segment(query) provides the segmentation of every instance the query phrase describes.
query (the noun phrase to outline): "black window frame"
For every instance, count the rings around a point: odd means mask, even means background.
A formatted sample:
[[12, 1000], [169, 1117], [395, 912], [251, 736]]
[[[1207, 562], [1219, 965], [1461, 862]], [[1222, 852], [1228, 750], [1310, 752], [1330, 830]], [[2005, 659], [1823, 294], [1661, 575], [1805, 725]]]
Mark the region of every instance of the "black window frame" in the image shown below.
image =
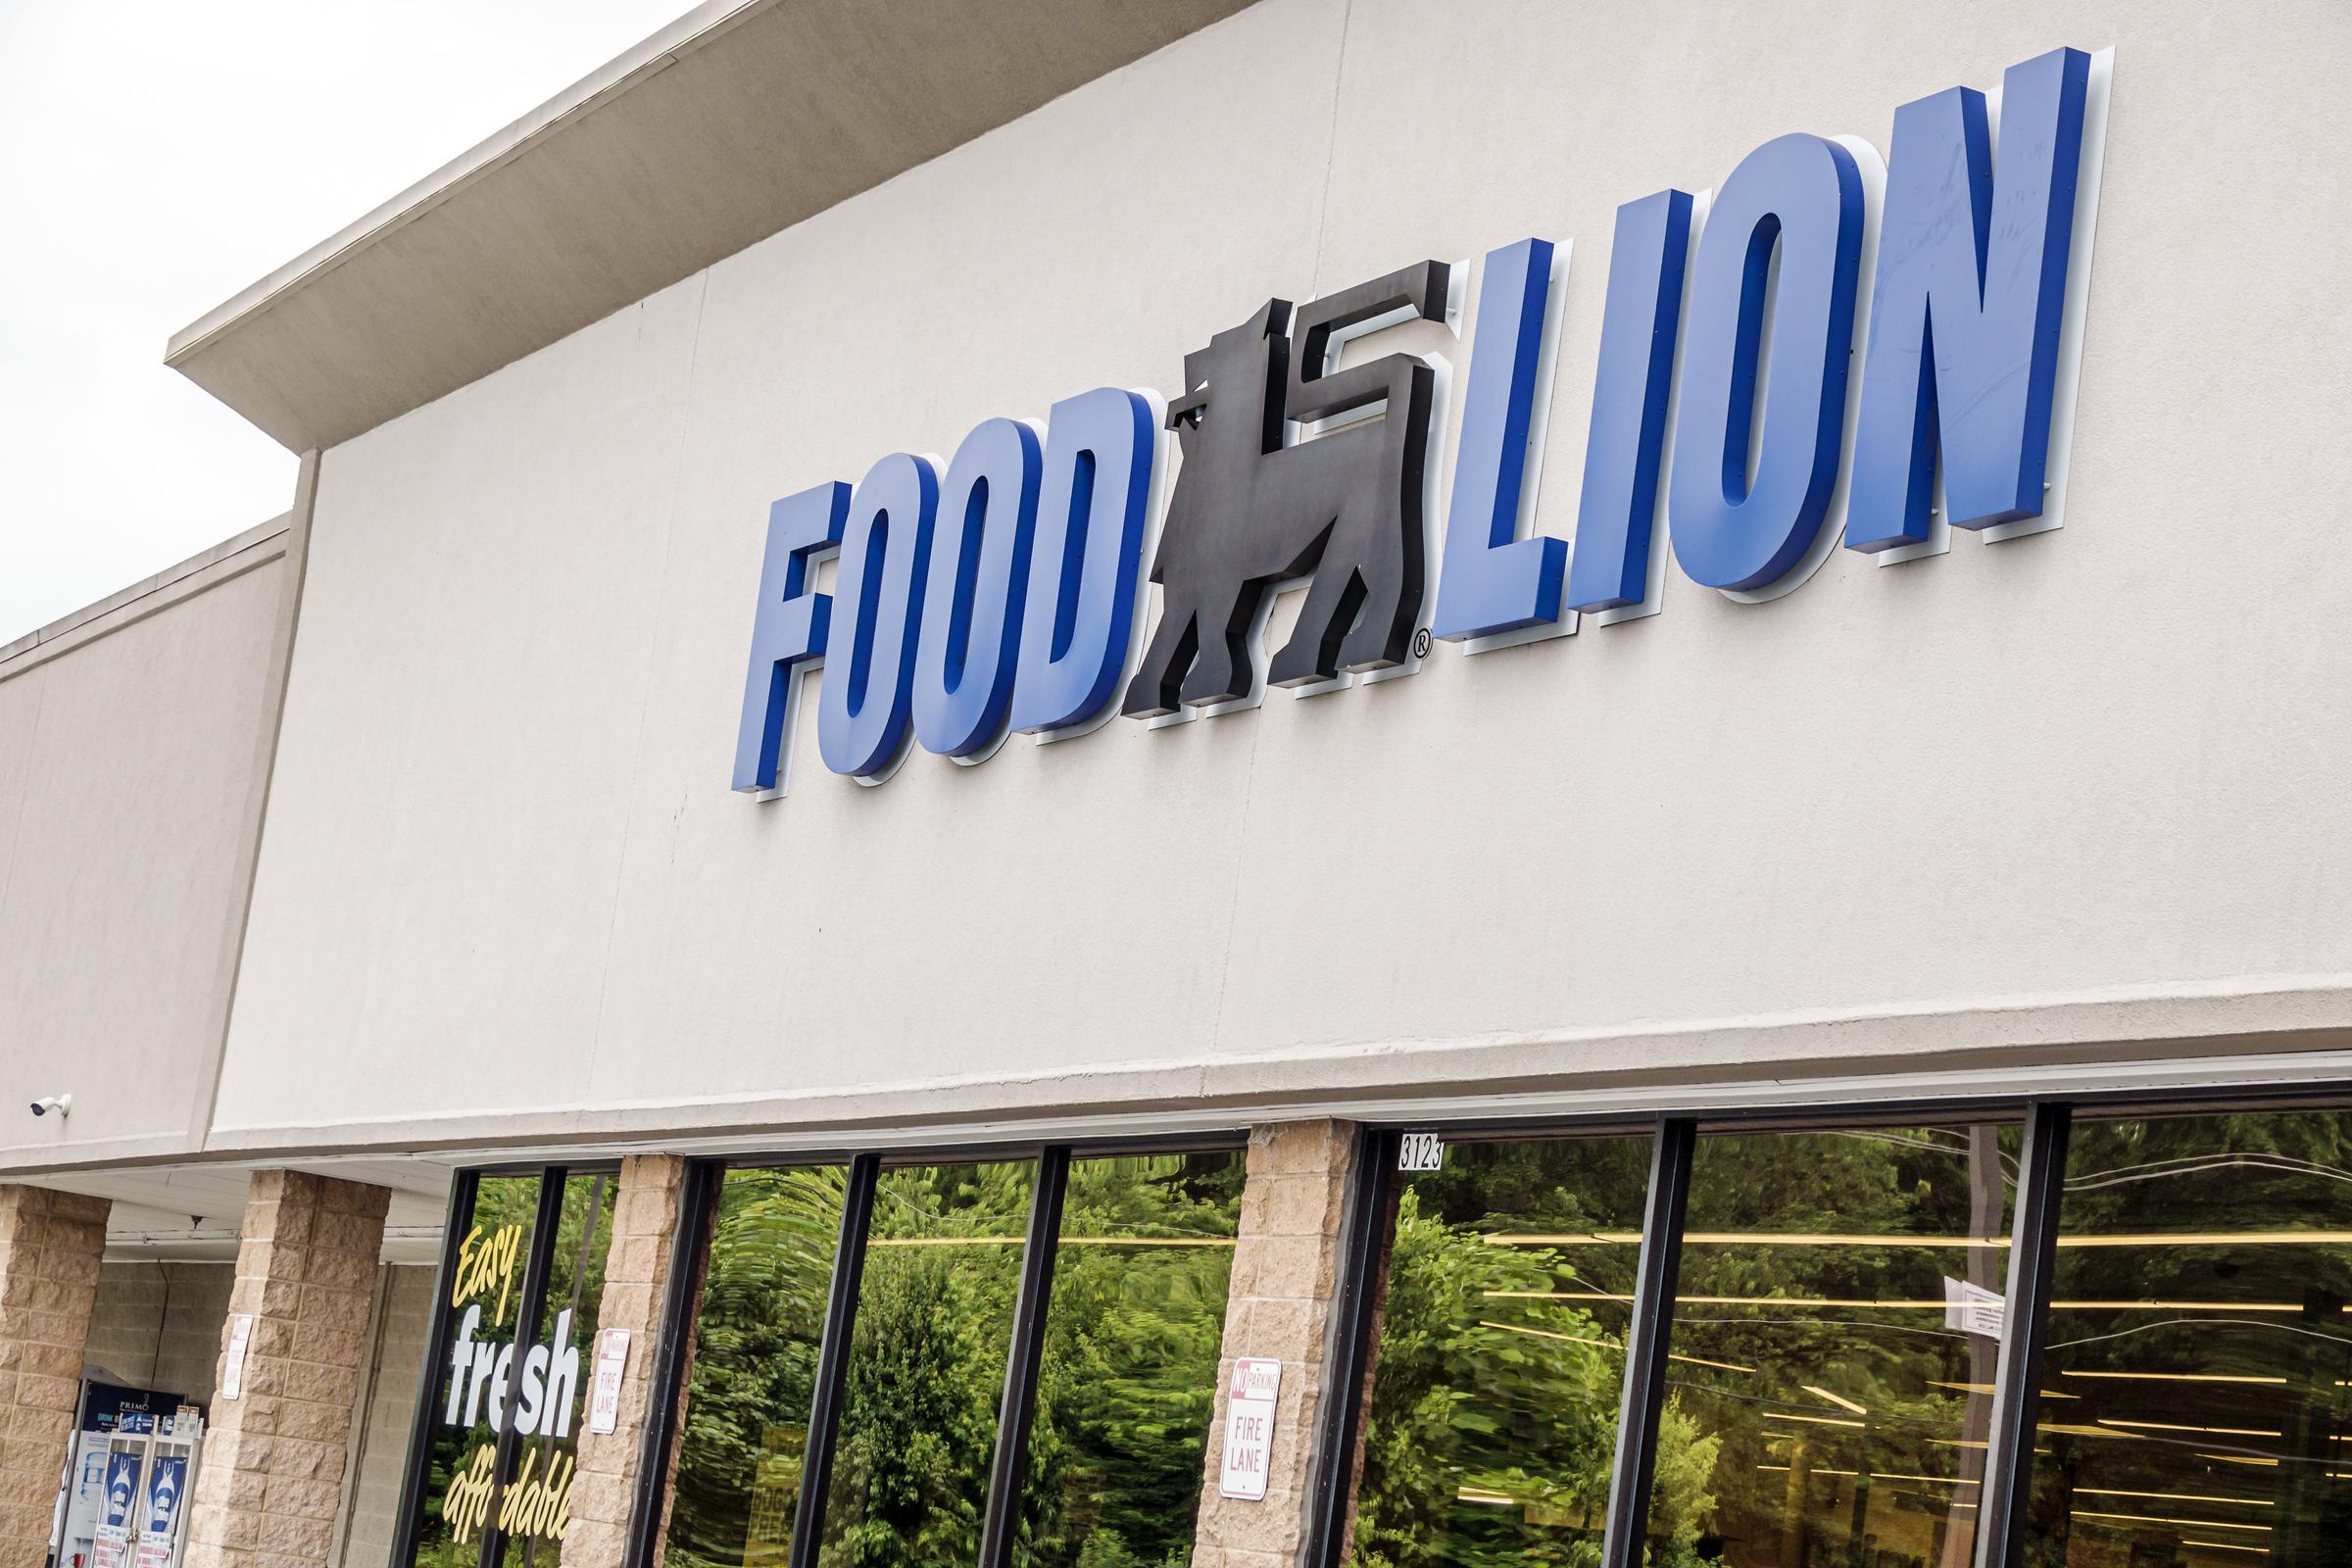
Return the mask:
[[[456, 1273], [459, 1250], [471, 1225], [479, 1183], [488, 1178], [529, 1177], [540, 1182], [532, 1232], [522, 1265], [517, 1320], [517, 1346], [528, 1344], [536, 1325], [561, 1230], [560, 1219], [565, 1182], [573, 1176], [608, 1177], [616, 1184], [622, 1162], [612, 1158], [547, 1163], [507, 1163], [460, 1169], [453, 1177], [437, 1266], [427, 1345], [409, 1439], [392, 1546], [387, 1561], [397, 1568], [414, 1568], [431, 1500], [425, 1494], [438, 1423], [440, 1381], [450, 1355], [455, 1314], [448, 1307], [447, 1293]], [[483, 1522], [475, 1568], [502, 1568], [507, 1539], [493, 1514]], [[495, 1467], [502, 1489], [510, 1477], [520, 1438], [508, 1426], [498, 1433]], [[512, 1362], [507, 1396], [511, 1400], [521, 1372], [522, 1356], [518, 1353]]]
[[1384, 1289], [1399, 1144], [1403, 1133], [1434, 1133], [1448, 1144], [1647, 1134], [1654, 1139], [1652, 1172], [1637, 1279], [1618, 1442], [1612, 1460], [1601, 1568], [1642, 1568], [1649, 1492], [1693, 1153], [1698, 1138], [1710, 1133], [1791, 1131], [1948, 1120], [2002, 1121], [2025, 1129], [2003, 1311], [2017, 1330], [2001, 1340], [1974, 1568], [2022, 1568], [2028, 1542], [2026, 1523], [2059, 1220], [2072, 1128], [2080, 1120], [2259, 1111], [2352, 1110], [2352, 1085], [2272, 1082], [2156, 1089], [2125, 1087], [2044, 1095], [1887, 1097], [1806, 1105], [1732, 1106], [1695, 1104], [1649, 1111], [1368, 1123], [1359, 1130], [1335, 1300], [1330, 1388], [1345, 1395], [1327, 1401], [1316, 1426], [1303, 1563], [1308, 1568], [1342, 1568], [1354, 1508], [1351, 1458], [1361, 1436], [1366, 1392], [1377, 1363], [1375, 1303]]
[[682, 1214], [669, 1266], [648, 1411], [662, 1414], [646, 1424], [622, 1558], [623, 1568], [659, 1568], [657, 1549], [666, 1518], [669, 1458], [683, 1415], [689, 1358], [682, 1351], [696, 1326], [722, 1179], [729, 1170], [847, 1166], [850, 1173], [819, 1348], [807, 1448], [787, 1568], [816, 1568], [874, 1200], [883, 1171], [932, 1165], [1022, 1161], [1036, 1165], [994, 1449], [984, 1502], [979, 1568], [1012, 1568], [1027, 1450], [1049, 1320], [1062, 1204], [1071, 1162], [1097, 1158], [1195, 1152], [1244, 1153], [1250, 1142], [1247, 1128], [1229, 1128], [1157, 1137], [956, 1144], [700, 1158], [690, 1162]]
[[[1697, 1139], [1715, 1132], [1806, 1131], [1895, 1122], [1994, 1119], [2024, 1126], [2024, 1154], [2014, 1207], [2005, 1319], [2018, 1328], [2000, 1345], [1975, 1568], [2018, 1568], [2024, 1554], [2034, 1429], [2070, 1131], [2077, 1120], [2271, 1110], [2352, 1109], [2352, 1084], [2278, 1081], [2237, 1085], [2120, 1087], [2047, 1094], [1882, 1096], [1813, 1104], [1673, 1104], [1642, 1110], [1357, 1122], [1342, 1229], [1325, 1386], [1341, 1396], [1321, 1401], [1306, 1457], [1305, 1568], [1341, 1568], [1354, 1509], [1352, 1457], [1362, 1434], [1403, 1133], [1434, 1133], [1448, 1143], [1648, 1135], [1653, 1154], [1602, 1556], [1602, 1568], [1640, 1568], [1690, 1177]], [[883, 1170], [936, 1164], [1020, 1160], [1037, 1165], [977, 1568], [1010, 1568], [1025, 1454], [1050, 1306], [1055, 1238], [1072, 1159], [1247, 1150], [1247, 1127], [1141, 1137], [823, 1149], [689, 1157], [656, 1339], [652, 1384], [623, 1548], [623, 1568], [658, 1568], [669, 1467], [683, 1412], [687, 1367], [722, 1182], [728, 1170], [838, 1165], [850, 1173], [821, 1340], [808, 1451], [788, 1568], [814, 1568], [876, 1187]], [[537, 1175], [543, 1214], [566, 1176], [618, 1170], [617, 1161], [488, 1165], [459, 1171], [452, 1185], [429, 1335], [393, 1548], [394, 1568], [412, 1568], [429, 1502], [422, 1492], [436, 1428], [430, 1419], [453, 1324], [442, 1300], [483, 1177]], [[556, 1227], [535, 1228], [525, 1279], [545, 1279]], [[500, 1536], [486, 1527], [477, 1568], [499, 1568]]]

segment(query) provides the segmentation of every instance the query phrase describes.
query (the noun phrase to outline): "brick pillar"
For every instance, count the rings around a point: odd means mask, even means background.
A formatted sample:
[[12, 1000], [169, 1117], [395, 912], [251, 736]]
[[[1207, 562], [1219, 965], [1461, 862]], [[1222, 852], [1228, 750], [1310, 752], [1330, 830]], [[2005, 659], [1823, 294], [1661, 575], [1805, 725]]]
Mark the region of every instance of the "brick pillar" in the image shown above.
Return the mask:
[[[564, 1568], [619, 1568], [625, 1547], [630, 1509], [649, 1411], [655, 1351], [666, 1306], [664, 1296], [669, 1262], [679, 1223], [685, 1160], [669, 1154], [639, 1154], [625, 1158], [621, 1168], [598, 1321], [599, 1330], [622, 1327], [632, 1332], [614, 1432], [604, 1435], [587, 1432], [583, 1421], [563, 1553]], [[666, 1526], [669, 1489], [666, 1476], [662, 1490], [662, 1529]], [[690, 1365], [691, 1339], [679, 1352]], [[662, 1557], [658, 1540], [654, 1559]]]
[[238, 1399], [216, 1397], [191, 1505], [183, 1568], [315, 1568], [330, 1558], [352, 1417], [368, 1351], [367, 1336], [389, 1194], [384, 1188], [282, 1170], [258, 1171], [251, 1180], [227, 1322], [222, 1330], [219, 1387], [226, 1390], [228, 1338], [237, 1314], [253, 1315]]
[[0, 1568], [40, 1568], [46, 1558], [54, 1509], [75, 1413], [85, 1346], [98, 1287], [110, 1204], [108, 1200], [25, 1186], [0, 1185]]
[[[1252, 1128], [1223, 1341], [1215, 1419], [1210, 1431], [1193, 1568], [1290, 1568], [1303, 1544], [1307, 1468], [1324, 1391], [1331, 1308], [1341, 1260], [1342, 1218], [1351, 1166], [1354, 1127], [1345, 1122], [1318, 1120], [1265, 1125]], [[1277, 1357], [1284, 1363], [1266, 1497], [1261, 1501], [1229, 1500], [1218, 1495], [1228, 1388], [1234, 1360], [1241, 1356]]]

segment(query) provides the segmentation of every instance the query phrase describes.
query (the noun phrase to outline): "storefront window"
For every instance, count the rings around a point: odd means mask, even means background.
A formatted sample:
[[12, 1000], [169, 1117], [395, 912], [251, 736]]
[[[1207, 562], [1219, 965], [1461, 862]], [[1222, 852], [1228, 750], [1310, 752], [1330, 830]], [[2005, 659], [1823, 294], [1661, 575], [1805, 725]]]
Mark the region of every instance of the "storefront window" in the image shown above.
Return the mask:
[[1032, 1431], [1017, 1563], [1032, 1568], [1179, 1568], [1191, 1561], [1207, 1434], [1213, 1417], [1228, 1288], [1243, 1190], [1243, 1156], [1237, 1152], [1076, 1160], [1069, 1167]]
[[885, 1171], [878, 1186], [850, 1348], [847, 1386], [818, 1556], [822, 1568], [967, 1568], [978, 1556], [1035, 1168], [1023, 1161], [912, 1167]]
[[665, 1546], [667, 1568], [780, 1568], [787, 1560], [798, 1507], [818, 1358], [842, 1215], [847, 1171], [842, 1167], [730, 1170], [719, 1189], [701, 1301]]
[[1734, 1568], [1962, 1568], [1971, 1561], [1989, 1431], [2019, 1140], [2014, 1127], [1944, 1125], [1702, 1136], [1693, 1161], [1648, 1534], [1652, 1568], [1720, 1562]]
[[[1651, 1152], [1647, 1137], [1448, 1145], [1442, 1169], [1400, 1179], [1385, 1279], [1348, 1561], [1356, 1568], [1470, 1563], [1596, 1561], [1603, 1529]], [[1682, 1516], [1697, 1505], [1690, 1471], [1703, 1489], [1704, 1455], [1694, 1454], [1688, 1422], [1671, 1416], [1659, 1475]]]
[[2352, 1563], [2352, 1113], [2251, 1113], [2076, 1123], [2062, 1200], [2026, 1561], [2042, 1568]]
[[421, 1568], [472, 1568], [479, 1561], [488, 1478], [495, 1463], [502, 1363], [511, 1367], [540, 1186], [538, 1175], [481, 1177], [475, 1185], [470, 1215], [455, 1254], [455, 1273], [444, 1282], [449, 1347], [438, 1379], [424, 1497], [411, 1502], [422, 1508], [414, 1561]]
[[512, 1424], [518, 1438], [502, 1495], [506, 1562], [513, 1568], [559, 1568], [570, 1492], [588, 1397], [615, 1193], [612, 1173], [571, 1173], [564, 1178], [559, 1224], [547, 1261], [547, 1285], [531, 1351], [520, 1370]]
[[[590, 1382], [614, 1194], [612, 1172], [559, 1171], [467, 1178], [472, 1192], [443, 1274], [434, 1402], [423, 1414], [421, 1492], [408, 1500], [409, 1561], [425, 1568], [560, 1568]], [[554, 1223], [542, 1227], [540, 1216], [548, 1183], [555, 1183]]]

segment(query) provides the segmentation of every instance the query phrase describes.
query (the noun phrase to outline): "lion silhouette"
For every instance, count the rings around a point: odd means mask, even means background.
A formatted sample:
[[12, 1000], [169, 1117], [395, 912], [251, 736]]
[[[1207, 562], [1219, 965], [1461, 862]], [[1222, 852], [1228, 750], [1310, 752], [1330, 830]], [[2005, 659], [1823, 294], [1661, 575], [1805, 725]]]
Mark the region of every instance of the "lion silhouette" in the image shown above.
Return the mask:
[[[1185, 359], [1186, 392], [1168, 408], [1184, 455], [1150, 578], [1164, 590], [1157, 626], [1121, 706], [1126, 716], [1147, 717], [1246, 696], [1254, 681], [1249, 636], [1272, 587], [1310, 572], [1314, 579], [1294, 633], [1269, 662], [1268, 680], [1286, 688], [1396, 664], [1407, 658], [1426, 589], [1423, 483], [1436, 377], [1419, 357], [1396, 353], [1338, 371], [1327, 368], [1334, 338], [1412, 318], [1445, 319], [1449, 279], [1446, 265], [1427, 261], [1299, 307], [1276, 299]], [[1286, 446], [1286, 421], [1325, 420], [1386, 401], [1385, 413]]]

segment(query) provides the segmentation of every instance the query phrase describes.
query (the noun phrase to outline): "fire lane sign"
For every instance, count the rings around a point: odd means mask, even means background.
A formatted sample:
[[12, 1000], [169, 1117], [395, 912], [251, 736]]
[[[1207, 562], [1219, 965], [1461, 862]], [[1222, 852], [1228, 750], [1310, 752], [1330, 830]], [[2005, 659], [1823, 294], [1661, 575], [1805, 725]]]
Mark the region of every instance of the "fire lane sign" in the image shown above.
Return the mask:
[[1261, 1501], [1267, 1496], [1271, 1447], [1275, 1430], [1276, 1406], [1282, 1375], [1282, 1361], [1270, 1358], [1241, 1358], [1236, 1360], [1229, 1385], [1220, 1486], [1221, 1497]]

